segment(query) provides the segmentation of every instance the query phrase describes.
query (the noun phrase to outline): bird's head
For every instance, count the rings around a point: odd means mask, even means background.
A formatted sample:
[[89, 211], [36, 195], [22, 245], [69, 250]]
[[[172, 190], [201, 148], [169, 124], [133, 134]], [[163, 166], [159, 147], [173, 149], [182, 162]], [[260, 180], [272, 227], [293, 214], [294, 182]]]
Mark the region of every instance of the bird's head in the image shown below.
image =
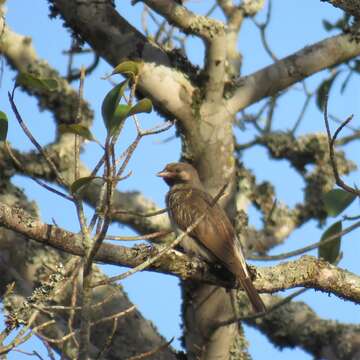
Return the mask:
[[177, 162], [179, 163], [171, 163], [167, 164], [163, 170], [156, 175], [162, 177], [166, 183], [170, 186], [181, 184], [186, 184], [191, 185], [197, 187], [202, 186], [197, 172], [194, 167], [187, 163]]

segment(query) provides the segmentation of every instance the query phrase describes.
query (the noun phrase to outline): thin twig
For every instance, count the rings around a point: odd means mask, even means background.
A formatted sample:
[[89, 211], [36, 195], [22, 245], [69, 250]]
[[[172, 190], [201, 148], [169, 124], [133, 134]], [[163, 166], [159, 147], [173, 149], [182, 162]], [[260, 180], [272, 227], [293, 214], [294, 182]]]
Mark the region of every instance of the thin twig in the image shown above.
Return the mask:
[[6, 354], [16, 347], [25, 342], [33, 335], [33, 330], [29, 331], [29, 333], [25, 335], [25, 333], [29, 330], [31, 326], [34, 322], [39, 314], [39, 310], [35, 310], [31, 315], [26, 325], [20, 330], [16, 336], [8, 345], [4, 346], [0, 346], [0, 355]]
[[113, 341], [115, 334], [117, 330], [118, 322], [118, 318], [114, 318], [116, 319], [113, 319], [113, 325], [110, 333], [106, 340], [105, 339], [104, 345], [102, 349], [99, 353], [95, 359], [97, 360], [104, 359], [106, 354], [110, 349], [110, 347]]
[[[77, 288], [78, 274], [79, 276], [81, 262], [80, 261], [78, 265], [74, 270], [72, 275], [71, 284], [72, 292], [70, 301], [71, 307], [68, 320], [68, 326], [69, 332], [73, 332], [73, 325], [75, 320], [75, 316], [77, 297]], [[77, 349], [79, 349], [79, 344], [76, 338], [77, 337], [72, 337], [73, 342]]]
[[72, 68], [74, 57], [75, 52], [74, 50], [76, 47], [77, 42], [74, 37], [72, 37], [70, 49], [67, 51], [62, 53], [68, 55], [67, 74], [66, 78], [70, 83], [70, 76], [72, 72]]
[[66, 194], [48, 185], [34, 176], [27, 172], [25, 168], [21, 163], [16, 157], [14, 153], [12, 151], [7, 141], [4, 142], [5, 149], [8, 153], [10, 157], [17, 167], [25, 174], [29, 177], [35, 182], [39, 185], [43, 187], [47, 190], [54, 193], [63, 198], [72, 202], [74, 201], [74, 199]]
[[[32, 330], [39, 336], [39, 337], [50, 343], [62, 343], [72, 337], [75, 336], [78, 331], [73, 331], [65, 335], [58, 339], [55, 339], [47, 337], [37, 332], [41, 329], [51, 324], [55, 323], [55, 320], [52, 320], [42, 324]], [[129, 308], [125, 310], [110, 316], [106, 317], [103, 318], [94, 322], [90, 322], [90, 327], [92, 327], [99, 324], [99, 323], [115, 319], [115, 318], [119, 318], [135, 310], [136, 308], [134, 305]]]
[[96, 205], [96, 208], [92, 218], [89, 224], [88, 228], [90, 233], [92, 232], [96, 224], [100, 221], [99, 219], [103, 218], [99, 215], [103, 212], [104, 201], [106, 188], [106, 184], [104, 181], [104, 183], [101, 187]]
[[230, 325], [236, 322], [241, 322], [247, 320], [255, 320], [255, 319], [263, 317], [283, 306], [288, 303], [296, 297], [302, 294], [308, 290], [306, 287], [295, 292], [279, 301], [274, 305], [270, 307], [268, 307], [266, 311], [261, 312], [248, 315], [239, 317], [224, 321], [221, 322], [216, 325], [216, 328]]
[[147, 5], [144, 4], [143, 9], [141, 13], [141, 22], [142, 28], [146, 37], [149, 37], [150, 33], [148, 27], [148, 23], [147, 18], [150, 11], [150, 10]]
[[309, 92], [307, 89], [305, 81], [302, 82], [305, 94], [306, 97], [299, 115], [293, 127], [290, 132], [293, 136], [297, 130], [303, 119], [307, 109], [310, 103], [310, 101], [313, 95], [313, 93]]
[[115, 318], [118, 319], [136, 310], [136, 306], [134, 305], [133, 305], [128, 308], [129, 309], [124, 310], [112, 315], [104, 317], [96, 321], [92, 322], [91, 321], [91, 326], [97, 325], [104, 322], [115, 319]]
[[129, 241], [146, 240], [163, 237], [173, 232], [173, 230], [169, 230], [165, 231], [159, 231], [148, 234], [136, 236], [120, 236], [106, 235], [105, 239], [109, 240], [124, 241]]
[[[83, 269], [82, 284], [82, 307], [80, 315], [80, 340], [78, 358], [80, 360], [87, 360], [89, 351], [90, 343], [90, 321], [89, 316], [91, 308], [92, 293], [90, 288], [91, 278], [91, 266], [86, 266], [84, 265]], [[78, 218], [81, 230], [82, 239], [82, 243], [85, 254], [85, 264], [89, 256], [91, 249], [91, 237], [87, 226], [82, 200], [76, 196], [75, 202], [77, 213]]]
[[253, 255], [247, 256], [248, 259], [253, 260], [263, 260], [267, 261], [276, 260], [281, 260], [296, 256], [318, 248], [320, 245], [324, 245], [338, 238], [351, 232], [360, 226], [360, 220], [352, 225], [345, 229], [329, 237], [324, 240], [316, 242], [312, 244], [296, 250], [276, 255], [260, 255], [262, 256]]
[[353, 221], [356, 220], [360, 219], [360, 215], [354, 216], [349, 216], [345, 215], [343, 218], [343, 220]]
[[37, 332], [38, 331], [34, 331], [38, 337], [39, 337], [43, 340], [49, 343], [56, 344], [60, 344], [66, 341], [72, 337], [74, 337], [76, 333], [76, 331], [74, 331], [63, 336], [61, 338], [55, 339], [48, 337], [42, 334]]
[[135, 216], [147, 218], [145, 217], [151, 217], [159, 215], [167, 212], [169, 210], [166, 208], [163, 209], [152, 212], [146, 213], [140, 213], [127, 210], [116, 210], [111, 213], [115, 215], [120, 214]]
[[48, 356], [50, 360], [56, 360], [55, 357], [54, 353], [52, 349], [49, 344], [45, 341], [42, 341], [43, 344], [47, 350]]
[[166, 245], [162, 247], [156, 255], [150, 258], [139, 265], [119, 275], [111, 277], [105, 280], [99, 281], [91, 286], [95, 287], [103, 285], [107, 285], [113, 282], [122, 280], [136, 273], [144, 270], [155, 262], [170, 250], [179, 244], [184, 238], [186, 236], [202, 221], [206, 214], [202, 214], [192, 225], [187, 228], [185, 232], [180, 235], [173, 241]]
[[330, 158], [331, 163], [336, 183], [340, 187], [346, 191], [360, 197], [360, 191], [346, 184], [340, 177], [338, 170], [337, 165], [334, 148], [334, 144], [338, 135], [347, 124], [353, 119], [353, 115], [350, 116], [338, 127], [333, 136], [331, 135], [328, 118], [328, 97], [326, 95], [324, 105], [324, 117], [327, 134], [328, 138]]
[[[328, 114], [328, 118], [334, 122], [338, 124], [342, 124], [343, 121], [339, 119], [339, 118], [332, 114]], [[349, 124], [348, 125], [347, 123], [346, 128], [352, 131], [353, 132], [357, 132], [360, 130], [354, 127]]]
[[[81, 123], [82, 115], [82, 105], [84, 89], [85, 71], [85, 69], [82, 65], [80, 72], [80, 81], [78, 95], [78, 106], [76, 118], [76, 122], [77, 124]], [[75, 155], [74, 164], [75, 170], [74, 177], [76, 181], [80, 176], [79, 174], [80, 152], [80, 142], [79, 135], [75, 133], [75, 147], [74, 145]]]
[[271, 132], [275, 109], [276, 106], [277, 96], [272, 96], [269, 101], [269, 107], [268, 114], [265, 127], [264, 128], [264, 133], [267, 134]]
[[20, 114], [14, 101], [14, 93], [16, 88], [15, 86], [12, 93], [8, 92], [8, 96], [12, 109], [19, 124], [23, 130], [26, 135], [32, 143], [41, 154], [48, 163], [51, 169], [54, 173], [57, 179], [63, 186], [68, 187], [69, 185], [65, 179], [64, 179], [51, 159], [46, 153], [42, 146], [39, 144], [32, 134], [23, 120]]
[[175, 338], [171, 338], [169, 341], [164, 344], [157, 347], [156, 348], [138, 355], [133, 356], [127, 359], [128, 360], [141, 360], [146, 358], [151, 357], [156, 354], [170, 346], [170, 345], [174, 339]]
[[95, 166], [90, 175], [91, 176], [96, 176], [97, 173], [101, 167], [104, 163], [105, 159], [105, 153], [100, 159], [96, 165]]
[[[94, 71], [99, 64], [100, 62], [100, 57], [95, 53], [91, 50], [89, 48], [89, 51], [84, 50], [84, 52], [92, 52], [94, 57], [93, 58], [92, 63], [85, 68], [85, 73], [89, 75]], [[72, 71], [70, 75], [67, 76], [67, 80], [68, 82], [72, 82], [76, 80], [80, 79], [81, 75], [81, 71], [77, 71], [77, 72]]]
[[347, 136], [343, 136], [342, 138], [336, 140], [336, 145], [341, 146], [347, 145], [349, 143], [360, 138], [360, 130], [358, 130], [358, 131], [352, 134]]
[[143, 130], [141, 133], [142, 136], [145, 136], [157, 134], [164, 132], [168, 130], [175, 124], [176, 120], [174, 119], [175, 120], [171, 120], [167, 121], [163, 124], [158, 125], [151, 129], [147, 130]]
[[[204, 212], [201, 216], [194, 221], [186, 230], [173, 241], [166, 245], [162, 247], [156, 255], [150, 258], [139, 265], [131, 269], [124, 273], [98, 282], [91, 286], [95, 287], [103, 285], [106, 285], [113, 282], [122, 280], [136, 273], [145, 269], [155, 262], [170, 250], [179, 244], [184, 238], [186, 236], [202, 221], [207, 214]], [[221, 188], [219, 192], [214, 199], [211, 206], [214, 206], [220, 197], [223, 195], [228, 184], [226, 184]]]
[[253, 17], [252, 19], [254, 23], [258, 28], [260, 31], [260, 35], [263, 46], [268, 55], [269, 55], [274, 62], [278, 62], [278, 58], [275, 54], [271, 49], [268, 43], [267, 38], [266, 31], [268, 26], [270, 22], [271, 16], [272, 4], [271, 0], [269, 0], [268, 4], [268, 8], [266, 16], [266, 19], [264, 23], [258, 23]]
[[12, 351], [16, 352], [29, 356], [35, 356], [41, 360], [45, 360], [44, 359], [39, 353], [34, 350], [34, 351], [30, 353], [19, 349], [15, 349]]
[[259, 139], [257, 136], [256, 138], [246, 143], [238, 144], [237, 142], [235, 145], [235, 151], [239, 152], [245, 150], [254, 146], [258, 144], [259, 143]]
[[277, 206], [277, 202], [278, 202], [276, 198], [275, 198], [273, 202], [272, 206], [269, 212], [267, 217], [266, 218], [265, 223], [270, 223], [268, 222], [272, 221], [272, 217]]

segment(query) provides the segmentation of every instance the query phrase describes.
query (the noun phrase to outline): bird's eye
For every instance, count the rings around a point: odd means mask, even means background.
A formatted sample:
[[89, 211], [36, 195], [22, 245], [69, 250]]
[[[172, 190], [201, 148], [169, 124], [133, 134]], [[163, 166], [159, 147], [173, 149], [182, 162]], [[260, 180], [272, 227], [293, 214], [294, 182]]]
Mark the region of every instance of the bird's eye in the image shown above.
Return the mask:
[[181, 170], [177, 168], [176, 170], [175, 168], [175, 171], [176, 173], [180, 173]]

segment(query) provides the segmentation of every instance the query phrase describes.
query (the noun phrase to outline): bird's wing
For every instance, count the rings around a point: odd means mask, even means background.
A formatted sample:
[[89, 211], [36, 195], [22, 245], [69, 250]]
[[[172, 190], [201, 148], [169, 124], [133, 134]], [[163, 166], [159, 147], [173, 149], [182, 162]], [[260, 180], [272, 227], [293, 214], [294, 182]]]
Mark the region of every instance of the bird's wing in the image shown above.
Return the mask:
[[167, 199], [167, 203], [172, 221], [183, 231], [193, 224], [202, 214], [206, 214], [203, 220], [190, 232], [190, 236], [197, 240], [215, 256], [228, 270], [234, 274], [241, 283], [249, 298], [255, 310], [259, 312], [264, 311], [265, 307], [252, 283], [241, 248], [238, 246], [234, 229], [227, 215], [222, 207], [217, 204], [213, 205], [213, 198], [208, 194], [200, 189], [194, 188], [181, 188], [171, 190], [168, 194]]
[[170, 215], [174, 223], [183, 231], [193, 224], [203, 213], [205, 217], [193, 231], [189, 234], [204, 246], [222, 263], [232, 272], [237, 275], [236, 269], [238, 269], [240, 260], [247, 274], [245, 261], [240, 249], [238, 251], [235, 242], [236, 236], [232, 225], [225, 211], [217, 204], [213, 205], [213, 198], [208, 194], [200, 189], [192, 188], [170, 190], [168, 197], [168, 206], [170, 210]]

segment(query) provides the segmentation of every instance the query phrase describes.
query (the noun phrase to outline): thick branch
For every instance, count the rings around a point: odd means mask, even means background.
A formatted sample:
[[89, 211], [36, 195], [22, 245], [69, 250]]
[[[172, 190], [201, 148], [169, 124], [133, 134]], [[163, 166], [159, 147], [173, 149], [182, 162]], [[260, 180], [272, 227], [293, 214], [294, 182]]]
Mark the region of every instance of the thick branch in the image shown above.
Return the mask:
[[[317, 289], [360, 304], [360, 278], [354, 274], [323, 261], [308, 256], [304, 256], [298, 260], [271, 267], [256, 268], [255, 285], [260, 292], [274, 292], [300, 286]], [[33, 218], [20, 209], [0, 203], [0, 224], [9, 229], [45, 244], [75, 255], [83, 256], [84, 252], [81, 239], [79, 235], [45, 223]], [[180, 277], [185, 280], [196, 280], [233, 288], [235, 283], [231, 280], [219, 280], [217, 276], [210, 272], [206, 264], [198, 260], [190, 261], [188, 257], [173, 251], [166, 254], [149, 269], [155, 271], [172, 274]], [[96, 261], [130, 267], [135, 267], [159, 252], [156, 248], [147, 246], [130, 248], [108, 244], [103, 244], [95, 257]]]
[[234, 163], [228, 159], [233, 157], [233, 137], [231, 123], [233, 118], [224, 104], [205, 102], [207, 106], [201, 106], [203, 100], [200, 93], [187, 78], [185, 74], [174, 68], [166, 53], [145, 39], [115, 11], [109, 2], [88, 1], [84, 3], [61, 0], [53, 0], [53, 2], [69, 26], [87, 41], [95, 51], [111, 64], [116, 65], [124, 58], [137, 59], [142, 59], [144, 63], [139, 78], [137, 89], [143, 94], [149, 97], [160, 111], [178, 120], [179, 130], [186, 140], [183, 144], [183, 158], [190, 160], [195, 164], [208, 189], [214, 192], [223, 185], [224, 180], [230, 182], [231, 189], [234, 172]]
[[196, 35], [204, 40], [206, 48], [206, 67], [207, 83], [205, 92], [207, 101], [220, 101], [223, 95], [226, 55], [226, 48], [223, 43], [226, 43], [225, 29], [224, 24], [219, 21], [203, 16], [196, 15], [184, 7], [177, 4], [173, 1], [163, 0], [144, 0], [143, 2], [167, 19], [171, 23], [178, 27], [186, 33]]
[[61, 14], [67, 24], [93, 48], [96, 53], [102, 57], [114, 67], [125, 59], [142, 60], [144, 64], [139, 79], [137, 89], [143, 94], [151, 98], [159, 110], [186, 123], [190, 123], [192, 118], [191, 108], [193, 87], [184, 74], [171, 68], [171, 61], [165, 52], [153, 43], [149, 41], [116, 12], [109, 1], [100, 2], [96, 0], [84, 2], [76, 2], [64, 0], [52, 0], [57, 12]]
[[[32, 44], [31, 38], [16, 33], [11, 30], [8, 25], [4, 23], [4, 19], [0, 17], [0, 29], [3, 29], [0, 44], [0, 53], [3, 54], [7, 61], [18, 73], [31, 71], [41, 78], [50, 78], [57, 81], [57, 89], [52, 91], [41, 88], [35, 89], [28, 84], [19, 82], [21, 88], [38, 99], [40, 108], [48, 110], [52, 112], [58, 124], [73, 122], [78, 111], [79, 101], [77, 92], [71, 87], [67, 81], [63, 79], [57, 71], [49, 65], [46, 61], [39, 59]], [[82, 100], [81, 105], [82, 120], [86, 124], [91, 124], [93, 117], [93, 113], [88, 103]]]
[[[123, 212], [113, 213], [112, 220], [125, 224], [141, 234], [168, 229], [170, 224], [166, 215], [162, 214], [150, 217], [140, 217], [135, 214], [146, 214], [154, 211], [158, 209], [155, 203], [140, 193], [136, 191], [123, 192], [115, 191], [113, 200], [114, 208]], [[57, 144], [47, 147], [46, 150], [49, 155], [55, 162], [65, 179], [71, 184], [74, 180], [74, 170], [73, 142], [71, 137], [63, 137]], [[12, 152], [22, 165], [22, 169], [16, 169], [17, 173], [27, 176], [31, 176], [51, 182], [55, 181], [54, 177], [48, 165], [39, 154], [32, 152], [24, 154], [12, 148]], [[83, 197], [91, 206], [95, 206], [98, 200], [101, 189], [102, 182], [94, 180], [84, 191]], [[5, 148], [0, 146], [0, 163], [4, 172], [14, 173], [14, 165]], [[90, 171], [80, 163], [80, 177], [89, 176]]]
[[238, 79], [238, 88], [235, 92], [233, 97], [228, 101], [228, 110], [235, 113], [253, 103], [257, 102], [265, 97], [273, 95], [299, 81], [319, 71], [346, 61], [360, 54], [360, 43], [353, 40], [351, 35], [347, 34], [343, 34], [319, 42], [305, 48], [287, 57], [248, 76]]
[[[291, 348], [296, 346], [311, 354], [316, 358], [331, 360], [335, 359], [340, 360], [357, 360], [360, 356], [360, 326], [341, 323], [331, 320], [326, 320], [319, 318], [313, 310], [307, 304], [300, 302], [292, 302], [269, 314], [265, 317], [247, 322], [249, 324], [257, 328], [265, 334], [272, 343], [281, 348], [289, 347]], [[273, 305], [278, 301], [275, 297], [267, 297], [267, 305]]]
[[217, 0], [218, 4], [222, 10], [227, 20], [226, 37], [227, 59], [228, 64], [227, 67], [227, 78], [229, 79], [236, 78], [240, 75], [240, 71], [242, 59], [241, 55], [238, 51], [237, 46], [240, 28], [243, 22], [245, 15], [243, 9], [234, 5], [233, 3], [226, 0]]
[[[29, 38], [14, 32], [6, 24], [4, 28], [0, 44], [0, 51], [11, 65], [19, 72], [25, 72], [30, 69], [43, 77], [48, 77], [56, 80], [60, 86], [56, 91], [34, 90], [26, 84], [20, 84], [21, 88], [35, 96], [39, 101], [40, 107], [52, 111], [58, 124], [72, 122], [78, 110], [79, 101], [77, 92], [60, 76], [58, 72], [49, 66], [47, 62], [39, 58]], [[63, 134], [54, 145], [49, 146], [46, 150], [55, 162], [63, 177], [71, 184], [74, 180], [74, 174], [73, 137]], [[15, 169], [20, 173], [37, 177], [50, 182], [55, 182], [54, 175], [42, 157], [35, 153], [23, 154], [13, 149], [15, 155], [23, 165], [23, 169]], [[141, 213], [147, 213], [156, 209], [156, 205], [138, 192], [131, 192], [125, 193], [115, 192], [115, 208]], [[164, 217], [140, 218], [131, 214], [121, 213], [114, 215], [113, 219], [133, 227], [137, 232], [144, 233], [155, 231], [168, 226], [168, 222]], [[86, 190], [85, 199], [92, 205], [96, 204], [101, 186], [94, 183]], [[13, 172], [15, 166], [2, 146], [0, 152], [0, 161], [3, 171]], [[82, 101], [81, 113], [85, 123], [91, 123], [93, 114], [87, 102]], [[81, 176], [88, 176], [91, 172], [82, 165], [80, 165]], [[4, 26], [4, 20], [0, 17], [0, 29]], [[146, 72], [143, 77], [147, 77]]]
[[184, 7], [177, 4], [173, 1], [163, 0], [144, 0], [142, 1], [169, 21], [168, 22], [173, 24], [186, 33], [196, 35], [204, 40], [206, 48], [206, 67], [207, 83], [205, 92], [207, 101], [218, 101], [222, 100], [225, 77], [226, 47], [224, 45], [226, 42], [225, 28], [223, 23], [205, 16], [200, 16], [195, 14]]
[[175, 25], [186, 33], [196, 35], [207, 41], [211, 41], [218, 33], [224, 30], [223, 24], [219, 21], [195, 14], [184, 7], [171, 0], [141, 0], [148, 6], [168, 20], [168, 22]]
[[[3, 307], [7, 310], [25, 309], [21, 313], [21, 317], [27, 313], [32, 313], [34, 309], [28, 306], [23, 308], [24, 299], [31, 295], [35, 287], [44, 281], [48, 284], [53, 270], [60, 264], [70, 264], [74, 259], [50, 248], [44, 248], [43, 244], [32, 241], [20, 234], [0, 227], [0, 291]], [[112, 345], [109, 350], [112, 358], [125, 359], [157, 347], [167, 342], [156, 331], [151, 323], [142, 317], [139, 312], [135, 311], [118, 322]], [[93, 321], [101, 320], [128, 308], [132, 305], [121, 287], [112, 285], [97, 287], [94, 291], [94, 304], [97, 304], [91, 313]], [[6, 180], [0, 178], [0, 201], [13, 206], [20, 206], [36, 217], [36, 206], [33, 202], [29, 203], [22, 192], [13, 186]], [[53, 325], [39, 330], [40, 334], [55, 339], [60, 339], [69, 333], [68, 323], [69, 315], [68, 311], [60, 309], [52, 313], [57, 322]], [[92, 328], [92, 347], [89, 354], [90, 358], [94, 358], [98, 355], [111, 331], [111, 322], [109, 321]], [[73, 295], [81, 286], [80, 278], [75, 288], [70, 283], [51, 300], [51, 305], [68, 305], [72, 304]], [[77, 349], [71, 337], [62, 343], [53, 343], [52, 347], [61, 351], [65, 358], [75, 359]], [[175, 359], [175, 354], [172, 349], [168, 348], [158, 354], [157, 359], [166, 360]], [[49, 320], [48, 312], [38, 317], [34, 325], [39, 325]], [[47, 298], [49, 287], [45, 285], [42, 292], [37, 291], [37, 298]], [[100, 281], [105, 279], [105, 275], [97, 269], [93, 280]], [[12, 282], [16, 283], [13, 291], [4, 296], [7, 288]], [[76, 314], [72, 329], [77, 330], [79, 326], [79, 318]]]

